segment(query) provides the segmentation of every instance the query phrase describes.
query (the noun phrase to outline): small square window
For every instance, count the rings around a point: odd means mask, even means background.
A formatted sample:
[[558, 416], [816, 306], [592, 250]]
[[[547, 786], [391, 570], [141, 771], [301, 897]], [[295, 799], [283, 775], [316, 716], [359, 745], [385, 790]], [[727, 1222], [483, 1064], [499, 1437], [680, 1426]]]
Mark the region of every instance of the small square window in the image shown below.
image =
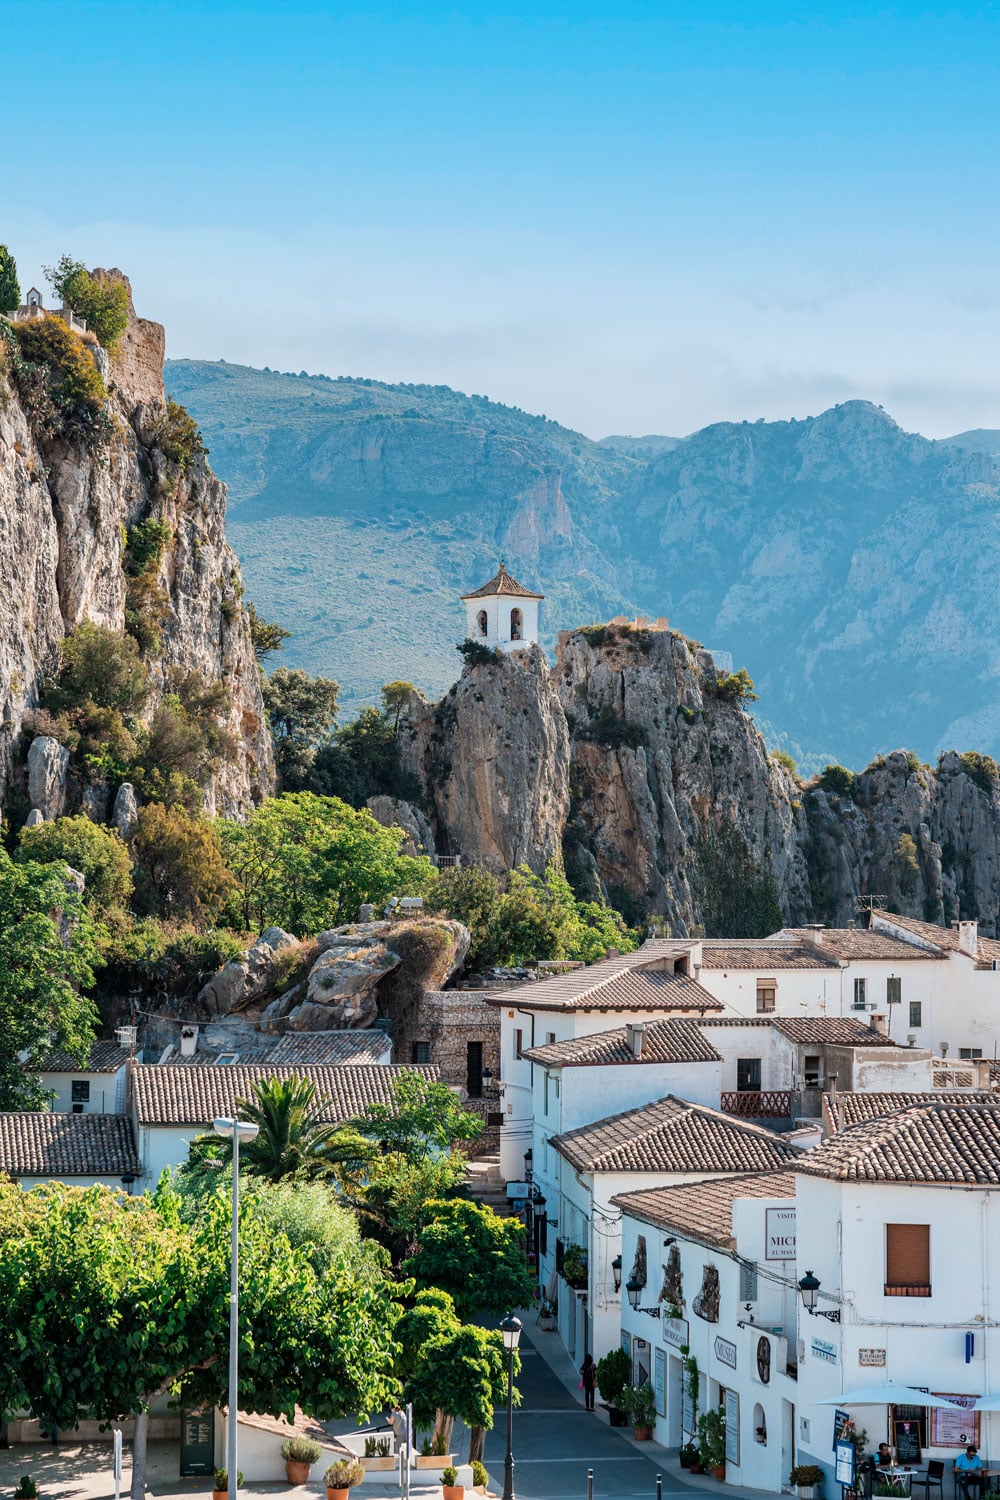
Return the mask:
[[517, 1028], [514, 1033], [514, 1059], [521, 1059], [523, 1055], [523, 1029]]
[[886, 981], [886, 1002], [888, 1005], [899, 1004], [901, 1001], [901, 978], [897, 976], [889, 976]]
[[71, 1084], [71, 1101], [74, 1103], [88, 1103], [90, 1100], [90, 1084], [88, 1080], [73, 1080]]
[[854, 978], [853, 1007], [856, 1010], [863, 1010], [866, 1008], [867, 996], [867, 980], [864, 978]]
[[412, 1054], [412, 1063], [419, 1065], [431, 1064], [431, 1050], [429, 1041], [419, 1041], [413, 1043]]
[[547, 1041], [547, 1045], [551, 1045], [555, 1044], [556, 1040], [556, 1033], [551, 1031], [546, 1033]]
[[909, 1026], [912, 1028], [919, 1028], [922, 1024], [922, 1002], [910, 1002], [909, 1007]]
[[959, 1048], [959, 1056], [960, 1060], [977, 1060], [982, 1058], [983, 1054], [981, 1048], [967, 1048]]
[[758, 1014], [765, 1014], [774, 1013], [776, 1006], [776, 982], [772, 979], [762, 979], [757, 982], [756, 991], [756, 1009]]

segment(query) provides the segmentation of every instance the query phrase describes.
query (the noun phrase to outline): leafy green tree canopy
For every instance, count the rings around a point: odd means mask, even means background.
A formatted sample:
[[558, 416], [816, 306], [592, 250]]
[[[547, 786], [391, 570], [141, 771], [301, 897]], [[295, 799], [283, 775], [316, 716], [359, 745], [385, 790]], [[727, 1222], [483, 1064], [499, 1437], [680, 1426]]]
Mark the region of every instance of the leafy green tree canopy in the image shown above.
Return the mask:
[[80, 815], [60, 818], [31, 828], [23, 827], [20, 833], [20, 845], [15, 855], [17, 863], [33, 862], [44, 864], [59, 860], [85, 876], [84, 901], [93, 912], [103, 912], [128, 905], [133, 889], [129, 854], [119, 834]]
[[20, 304], [20, 290], [18, 280], [16, 263], [6, 245], [0, 245], [0, 313], [13, 312]]
[[258, 662], [262, 662], [269, 656], [282, 649], [285, 641], [291, 637], [291, 632], [285, 629], [279, 624], [268, 621], [258, 614], [255, 606], [251, 601], [246, 608], [250, 627], [252, 645]]
[[454, 1199], [428, 1205], [431, 1216], [420, 1232], [416, 1254], [403, 1264], [403, 1272], [414, 1279], [418, 1289], [436, 1288], [450, 1293], [458, 1316], [465, 1322], [482, 1313], [500, 1315], [530, 1302], [533, 1292], [524, 1257], [524, 1227], [516, 1220], [501, 1218], [490, 1209], [471, 1202]]
[[62, 642], [60, 648], [60, 669], [54, 681], [46, 685], [44, 697], [45, 706], [55, 712], [78, 708], [87, 703], [126, 714], [135, 714], [144, 706], [149, 690], [147, 674], [135, 642], [124, 634], [84, 620]]
[[300, 791], [267, 800], [243, 823], [223, 821], [219, 825], [224, 855], [239, 887], [230, 905], [230, 917], [243, 931], [277, 924], [301, 936], [353, 918], [361, 902], [382, 902], [391, 894], [423, 894], [437, 876], [428, 859], [401, 856], [402, 831], [381, 827], [367, 810], [357, 810], [338, 800]]
[[293, 791], [305, 786], [319, 746], [327, 740], [336, 721], [339, 687], [337, 683], [324, 677], [312, 677], [301, 669], [279, 668], [263, 682], [263, 693], [274, 743], [277, 766], [284, 790]]
[[83, 317], [104, 348], [112, 352], [129, 322], [129, 293], [125, 282], [108, 276], [95, 277], [79, 262], [64, 254], [55, 267], [44, 267], [46, 276], [55, 293], [60, 296], [64, 304]]
[[71, 883], [67, 866], [60, 862], [14, 862], [0, 847], [0, 1106], [2, 1110], [46, 1107], [49, 1101], [33, 1074], [22, 1070], [19, 1054], [27, 1052], [29, 1067], [37, 1068], [54, 1045], [83, 1062], [96, 1033], [97, 1014], [92, 1002], [80, 992], [93, 984], [97, 952], [92, 920], [80, 895]]
[[216, 824], [181, 808], [152, 803], [141, 808], [132, 844], [132, 852], [135, 863], [136, 904], [138, 911], [171, 920], [213, 921], [236, 885], [223, 860]]
[[421, 1161], [439, 1154], [456, 1143], [474, 1140], [483, 1132], [483, 1122], [480, 1116], [464, 1108], [451, 1089], [418, 1073], [403, 1073], [394, 1080], [392, 1087], [393, 1101], [392, 1105], [370, 1104], [355, 1123], [360, 1132], [382, 1143], [384, 1149], [397, 1152], [412, 1161]]

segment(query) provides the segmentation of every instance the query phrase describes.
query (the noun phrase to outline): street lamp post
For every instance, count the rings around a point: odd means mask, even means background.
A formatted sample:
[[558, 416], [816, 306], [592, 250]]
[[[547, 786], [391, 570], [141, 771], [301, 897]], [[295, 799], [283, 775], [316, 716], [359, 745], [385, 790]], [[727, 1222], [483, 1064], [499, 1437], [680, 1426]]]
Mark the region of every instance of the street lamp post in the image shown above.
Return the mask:
[[507, 1354], [507, 1427], [504, 1484], [502, 1500], [515, 1500], [513, 1480], [512, 1426], [513, 1366], [514, 1353], [518, 1346], [522, 1325], [519, 1319], [512, 1313], [499, 1324]]
[[216, 1134], [233, 1141], [230, 1314], [229, 1380], [227, 1435], [227, 1462], [228, 1500], [237, 1500], [238, 1490], [237, 1446], [238, 1388], [238, 1223], [239, 1201], [239, 1145], [241, 1140], [249, 1142], [256, 1138], [259, 1129], [257, 1125], [226, 1117], [213, 1120], [213, 1128]]

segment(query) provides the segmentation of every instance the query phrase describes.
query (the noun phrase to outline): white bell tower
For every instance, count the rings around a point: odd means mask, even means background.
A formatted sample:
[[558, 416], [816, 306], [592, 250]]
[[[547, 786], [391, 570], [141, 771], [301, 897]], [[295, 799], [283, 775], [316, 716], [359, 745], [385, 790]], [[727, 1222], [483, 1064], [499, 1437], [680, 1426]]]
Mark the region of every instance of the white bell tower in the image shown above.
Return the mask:
[[538, 641], [538, 607], [544, 596], [523, 588], [507, 571], [502, 562], [498, 571], [489, 582], [462, 597], [466, 607], [466, 637], [506, 652], [523, 649]]

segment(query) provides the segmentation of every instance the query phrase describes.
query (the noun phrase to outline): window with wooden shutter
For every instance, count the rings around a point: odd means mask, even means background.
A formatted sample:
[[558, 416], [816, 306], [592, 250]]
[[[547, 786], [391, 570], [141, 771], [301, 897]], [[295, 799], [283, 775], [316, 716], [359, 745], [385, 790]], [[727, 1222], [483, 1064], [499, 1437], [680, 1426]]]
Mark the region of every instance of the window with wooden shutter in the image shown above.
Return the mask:
[[931, 1293], [929, 1225], [901, 1224], [886, 1224], [886, 1259], [885, 1296], [929, 1297]]
[[776, 981], [772, 978], [759, 978], [756, 985], [756, 1008], [758, 1014], [765, 1014], [774, 1013], [776, 1006]]

